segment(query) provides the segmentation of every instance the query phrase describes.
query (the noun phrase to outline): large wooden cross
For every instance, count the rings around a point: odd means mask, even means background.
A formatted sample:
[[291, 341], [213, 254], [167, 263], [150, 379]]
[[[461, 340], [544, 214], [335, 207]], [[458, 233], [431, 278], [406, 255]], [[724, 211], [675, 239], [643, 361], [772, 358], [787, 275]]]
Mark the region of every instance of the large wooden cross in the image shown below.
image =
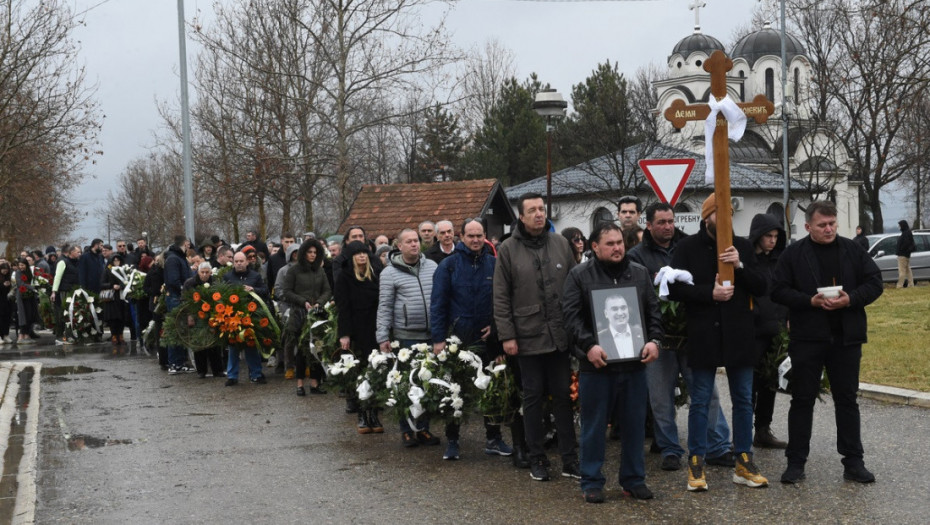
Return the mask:
[[[716, 237], [718, 254], [733, 244], [732, 237], [732, 215], [730, 188], [730, 169], [727, 122], [722, 114], [718, 114], [713, 139], [714, 186], [717, 206], [716, 223]], [[711, 94], [718, 102], [727, 96], [726, 73], [732, 69], [734, 63], [721, 51], [717, 50], [703, 63], [703, 69], [711, 74]], [[704, 121], [711, 114], [711, 108], [706, 104], [687, 105], [682, 99], [675, 99], [663, 115], [675, 128], [680, 129], [689, 121]], [[737, 103], [747, 117], [753, 119], [760, 124], [765, 123], [774, 110], [774, 104], [761, 94], [748, 103]], [[718, 273], [720, 283], [734, 283], [734, 269], [732, 265], [718, 262]]]

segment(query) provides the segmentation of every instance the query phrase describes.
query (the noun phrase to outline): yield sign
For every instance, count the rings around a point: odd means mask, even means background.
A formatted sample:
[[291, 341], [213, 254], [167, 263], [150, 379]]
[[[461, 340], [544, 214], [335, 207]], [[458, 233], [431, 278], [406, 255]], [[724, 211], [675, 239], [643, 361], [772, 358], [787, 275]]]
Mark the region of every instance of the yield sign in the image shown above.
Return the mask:
[[660, 200], [672, 206], [675, 205], [695, 164], [695, 159], [641, 159], [639, 165]]

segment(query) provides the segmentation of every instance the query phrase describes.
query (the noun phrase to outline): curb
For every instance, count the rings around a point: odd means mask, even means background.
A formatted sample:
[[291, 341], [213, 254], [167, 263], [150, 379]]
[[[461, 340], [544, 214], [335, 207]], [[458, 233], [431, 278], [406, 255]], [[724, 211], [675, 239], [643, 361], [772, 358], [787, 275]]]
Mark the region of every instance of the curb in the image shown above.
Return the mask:
[[917, 391], [894, 387], [870, 384], [866, 383], [860, 383], [859, 387], [861, 396], [865, 398], [883, 402], [899, 404], [924, 408], [930, 408], [930, 393]]

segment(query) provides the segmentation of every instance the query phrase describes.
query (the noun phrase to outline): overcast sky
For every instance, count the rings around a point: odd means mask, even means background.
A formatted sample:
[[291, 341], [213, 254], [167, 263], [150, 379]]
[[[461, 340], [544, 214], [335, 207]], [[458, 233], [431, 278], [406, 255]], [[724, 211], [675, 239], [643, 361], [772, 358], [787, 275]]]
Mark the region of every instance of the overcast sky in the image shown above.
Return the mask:
[[[664, 65], [675, 43], [693, 32], [694, 12], [688, 8], [692, 0], [569, 2], [498, 0], [459, 0], [447, 19], [454, 43], [463, 48], [481, 46], [488, 38], [496, 38], [514, 54], [520, 80], [535, 72], [567, 97], [572, 85], [583, 81], [600, 61], [618, 61], [621, 71], [631, 77], [638, 67], [653, 63]], [[104, 155], [86, 169], [89, 176], [75, 194], [76, 202], [90, 212], [75, 234], [85, 238], [107, 237], [106, 217], [94, 211], [101, 207], [108, 190], [114, 189], [120, 173], [132, 159], [145, 155], [154, 143], [153, 134], [161, 125], [156, 106], [156, 100], [178, 100], [179, 87], [178, 14], [176, 1], [104, 0], [74, 0], [76, 12], [87, 10], [84, 26], [75, 31], [89, 82], [97, 84], [97, 96], [106, 117], [100, 139]], [[720, 39], [729, 49], [734, 29], [749, 22], [755, 0], [706, 0], [707, 6], [699, 11], [703, 32]], [[185, 0], [185, 21], [200, 20], [206, 27], [211, 23], [212, 0]], [[188, 39], [188, 68], [194, 63], [198, 47]]]

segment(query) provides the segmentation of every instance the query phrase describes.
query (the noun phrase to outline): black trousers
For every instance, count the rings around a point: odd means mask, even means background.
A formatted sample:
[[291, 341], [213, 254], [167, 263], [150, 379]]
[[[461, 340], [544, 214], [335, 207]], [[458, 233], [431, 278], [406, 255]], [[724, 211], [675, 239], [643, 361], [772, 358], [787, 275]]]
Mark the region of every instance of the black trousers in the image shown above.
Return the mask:
[[525, 435], [530, 458], [535, 461], [547, 462], [544, 444], [546, 431], [543, 423], [544, 413], [543, 407], [546, 394], [552, 397], [551, 405], [558, 437], [558, 448], [564, 465], [570, 463], [577, 462], [577, 442], [570, 396], [571, 370], [568, 352], [557, 351], [539, 355], [519, 356], [519, 362], [522, 378]]
[[[776, 394], [777, 392], [764, 383], [759, 369], [762, 359], [760, 359], [760, 364], [757, 365], [754, 371], [753, 378], [752, 401], [755, 420], [754, 426], [755, 430], [770, 427], [773, 417]], [[772, 338], [757, 338], [755, 342], [757, 351], [760, 356], [765, 356], [766, 352], [771, 352]]]
[[220, 375], [225, 373], [226, 366], [223, 357], [223, 353], [221, 348], [211, 348], [194, 352], [195, 367], [198, 374], [205, 375], [207, 372], [208, 364], [212, 372], [214, 377], [220, 377]]
[[861, 353], [861, 345], [844, 345], [840, 342], [792, 342], [788, 348], [792, 364], [791, 377], [792, 398], [788, 416], [789, 442], [785, 453], [789, 464], [804, 465], [809, 455], [814, 406], [818, 395], [822, 371], [826, 370], [835, 407], [837, 450], [843, 457], [844, 466], [862, 464], [863, 450], [861, 439], [860, 414], [857, 399]]

